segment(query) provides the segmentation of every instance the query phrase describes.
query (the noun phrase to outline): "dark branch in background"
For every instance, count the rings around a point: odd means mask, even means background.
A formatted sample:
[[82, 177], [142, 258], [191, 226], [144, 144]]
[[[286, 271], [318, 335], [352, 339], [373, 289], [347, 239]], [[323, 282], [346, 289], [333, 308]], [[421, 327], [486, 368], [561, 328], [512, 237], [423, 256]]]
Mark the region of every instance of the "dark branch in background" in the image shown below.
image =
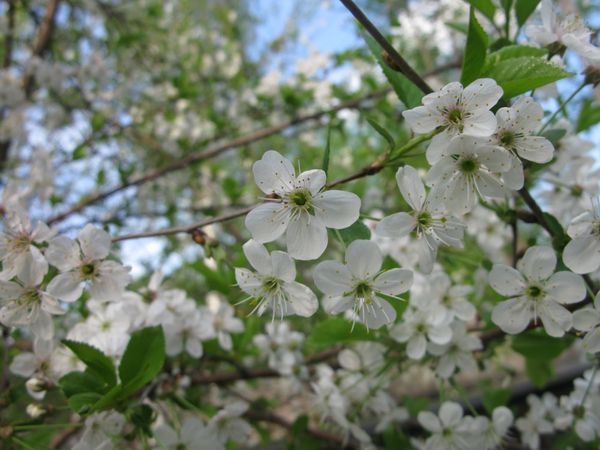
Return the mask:
[[407, 78], [417, 86], [425, 95], [433, 92], [432, 88], [428, 85], [424, 79], [415, 72], [412, 68], [387, 40], [373, 24], [356, 4], [351, 0], [340, 0], [343, 5], [349, 10], [356, 19], [365, 29], [379, 44], [386, 51], [386, 59], [389, 59], [393, 64], [390, 65], [391, 68], [402, 73]]
[[[46, 11], [38, 30], [31, 52], [31, 57], [41, 57], [49, 47], [50, 43], [56, 15], [60, 0], [48, 0]], [[4, 170], [6, 165], [11, 144], [10, 140], [0, 141], [0, 171]], [[33, 83], [34, 77], [32, 73], [26, 73], [23, 78], [22, 83], [22, 88], [25, 93], [26, 98], [30, 97], [33, 91]], [[13, 4], [15, 0], [10, 0], [9, 5]]]
[[16, 4], [16, 0], [6, 0], [7, 4], [7, 21], [8, 21], [6, 34], [5, 35], [4, 47], [3, 68], [8, 68], [12, 61], [12, 57], [14, 40], [15, 26]]

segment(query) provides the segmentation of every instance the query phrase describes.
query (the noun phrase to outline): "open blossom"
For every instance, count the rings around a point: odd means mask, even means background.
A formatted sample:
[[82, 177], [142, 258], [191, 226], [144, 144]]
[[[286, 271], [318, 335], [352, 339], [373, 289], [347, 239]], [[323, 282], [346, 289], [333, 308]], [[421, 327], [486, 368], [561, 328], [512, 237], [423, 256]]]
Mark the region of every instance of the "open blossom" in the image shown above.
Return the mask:
[[420, 425], [432, 434], [427, 440], [424, 448], [427, 450], [462, 450], [471, 448], [469, 437], [468, 423], [463, 416], [463, 411], [461, 406], [455, 402], [444, 402], [439, 409], [439, 417], [429, 411], [421, 411], [418, 415], [418, 421]]
[[354, 318], [370, 328], [378, 328], [385, 324], [393, 323], [396, 318], [396, 311], [384, 297], [389, 296], [393, 297], [405, 292], [410, 288], [413, 278], [412, 271], [405, 269], [393, 269], [381, 272], [383, 257], [377, 244], [371, 241], [361, 240], [355, 240], [348, 247], [346, 251], [346, 265], [336, 261], [324, 261], [317, 265], [314, 274], [314, 280], [317, 287], [328, 296], [325, 301], [327, 305], [326, 309], [329, 313], [336, 314], [349, 310], [353, 311]]
[[576, 303], [583, 300], [586, 295], [586, 289], [582, 278], [568, 271], [554, 272], [557, 261], [553, 248], [541, 246], [535, 246], [528, 249], [517, 265], [518, 270], [502, 264], [495, 264], [489, 275], [489, 283], [495, 291], [511, 298], [496, 305], [492, 314], [492, 320], [504, 331], [510, 334], [516, 334], [524, 331], [531, 320], [536, 320], [539, 316], [546, 331], [550, 336], [557, 337], [563, 336], [565, 331], [571, 328], [572, 318], [571, 313], [562, 305]]
[[212, 325], [215, 332], [220, 346], [223, 350], [230, 351], [233, 345], [232, 339], [229, 333], [239, 333], [245, 330], [243, 321], [234, 316], [234, 309], [229, 304], [221, 300], [215, 293], [209, 293], [206, 300], [209, 313], [212, 320]]
[[51, 240], [48, 248], [45, 253], [49, 263], [58, 268], [61, 273], [51, 280], [48, 286], [48, 291], [57, 297], [65, 301], [75, 301], [80, 297], [83, 291], [83, 284], [88, 285], [89, 292], [94, 299], [102, 301], [116, 301], [122, 294], [130, 280], [129, 269], [114, 261], [103, 260], [110, 254], [111, 239], [105, 231], [88, 224], [80, 231], [77, 242], [61, 235]]
[[582, 346], [585, 351], [591, 353], [596, 353], [600, 351], [600, 293], [598, 293], [595, 298], [593, 307], [588, 307], [577, 310], [573, 314], [573, 327], [578, 330], [586, 332], [586, 334], [582, 342]]
[[42, 279], [48, 270], [48, 264], [42, 253], [34, 244], [39, 244], [48, 240], [53, 234], [46, 224], [39, 222], [33, 228], [27, 214], [18, 208], [8, 212], [4, 222], [5, 230], [0, 235], [0, 260], [2, 264], [2, 270], [0, 274], [0, 280], [9, 280], [15, 276], [21, 275], [25, 272], [33, 272], [29, 275], [24, 275], [28, 278]]
[[159, 425], [153, 432], [158, 444], [155, 449], [167, 449], [172, 450], [181, 449], [208, 448], [216, 450], [225, 449], [225, 444], [217, 435], [214, 429], [210, 428], [206, 425], [198, 418], [193, 416], [188, 416], [183, 422], [179, 429], [175, 429], [166, 424]]
[[499, 109], [496, 114], [497, 122], [497, 131], [490, 139], [490, 144], [501, 146], [511, 153], [511, 169], [502, 174], [503, 180], [508, 187], [515, 190], [520, 189], [524, 184], [523, 166], [519, 158], [539, 163], [547, 163], [552, 159], [554, 151], [552, 143], [544, 137], [536, 134], [540, 128], [544, 113], [540, 105], [535, 102], [531, 97], [522, 97], [511, 107], [504, 107]]
[[489, 144], [486, 140], [470, 136], [463, 135], [455, 137], [441, 154], [441, 158], [432, 166], [427, 175], [426, 180], [427, 184], [433, 188], [430, 194], [430, 200], [434, 207], [445, 207], [450, 212], [458, 214], [464, 214], [470, 211], [477, 202], [479, 197], [486, 198], [501, 198], [505, 197], [504, 183], [497, 174], [508, 171], [511, 167], [511, 157], [509, 152], [501, 147]]
[[410, 213], [402, 212], [396, 213], [382, 219], [375, 230], [378, 235], [391, 238], [399, 238], [415, 232], [420, 244], [421, 250], [419, 252], [421, 269], [426, 273], [431, 272], [437, 255], [438, 245], [447, 245], [461, 248], [464, 231], [464, 226], [454, 217], [445, 215], [435, 211], [427, 200], [424, 186], [416, 170], [412, 167], [407, 165], [398, 169], [395, 177], [402, 196], [412, 209]]
[[450, 378], [454, 373], [457, 368], [463, 372], [477, 372], [477, 363], [472, 353], [483, 348], [482, 342], [477, 336], [468, 334], [464, 323], [456, 321], [452, 323], [452, 339], [448, 343], [441, 345], [430, 342], [428, 345], [428, 352], [433, 355], [439, 357], [435, 372], [442, 378]]
[[491, 136], [496, 131], [496, 118], [490, 110], [502, 96], [503, 91], [493, 79], [485, 78], [474, 81], [465, 88], [458, 82], [451, 82], [438, 91], [427, 95], [422, 99], [423, 105], [403, 112], [403, 116], [411, 129], [416, 133], [429, 133], [439, 127], [443, 127], [442, 131], [433, 137], [427, 150], [427, 159], [431, 165], [436, 163], [442, 156], [453, 137], [464, 134], [472, 136], [483, 137]]
[[277, 316], [281, 317], [293, 314], [309, 317], [313, 315], [318, 308], [318, 302], [314, 293], [306, 286], [295, 281], [296, 275], [295, 262], [286, 252], [275, 251], [270, 254], [263, 245], [254, 240], [250, 240], [244, 244], [243, 249], [247, 259], [254, 268], [256, 273], [244, 268], [235, 268], [235, 274], [238, 285], [245, 292], [251, 296], [248, 300], [253, 299], [251, 304], [255, 305], [251, 313], [257, 312], [260, 317], [268, 308], [272, 310], [273, 319]]
[[597, 197], [592, 200], [593, 206], [593, 211], [586, 211], [574, 218], [566, 231], [572, 239], [565, 247], [563, 253], [563, 260], [566, 266], [574, 272], [580, 274], [585, 274], [593, 272], [600, 267], [600, 198]]
[[292, 163], [275, 151], [266, 151], [261, 160], [254, 162], [253, 171], [257, 186], [267, 195], [277, 194], [281, 201], [268, 202], [253, 209], [246, 217], [245, 224], [255, 241], [262, 243], [274, 241], [286, 232], [287, 249], [290, 256], [299, 260], [309, 260], [318, 258], [324, 251], [328, 242], [327, 228], [342, 229], [351, 225], [359, 218], [360, 199], [356, 194], [337, 190], [320, 191], [325, 187], [326, 175], [323, 170], [308, 170], [296, 176]]

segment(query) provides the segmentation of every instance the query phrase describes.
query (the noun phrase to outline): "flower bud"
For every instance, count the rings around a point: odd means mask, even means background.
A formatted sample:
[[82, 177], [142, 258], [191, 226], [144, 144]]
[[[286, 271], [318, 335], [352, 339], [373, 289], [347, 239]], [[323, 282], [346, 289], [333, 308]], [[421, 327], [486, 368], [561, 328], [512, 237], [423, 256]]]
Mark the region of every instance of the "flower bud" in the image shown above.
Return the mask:
[[40, 417], [46, 413], [47, 411], [42, 405], [34, 403], [32, 403], [26, 406], [26, 412], [31, 418], [35, 419]]
[[26, 385], [27, 389], [32, 392], [42, 392], [46, 390], [47, 386], [44, 380], [41, 379], [36, 377], [33, 377], [28, 380], [27, 379]]

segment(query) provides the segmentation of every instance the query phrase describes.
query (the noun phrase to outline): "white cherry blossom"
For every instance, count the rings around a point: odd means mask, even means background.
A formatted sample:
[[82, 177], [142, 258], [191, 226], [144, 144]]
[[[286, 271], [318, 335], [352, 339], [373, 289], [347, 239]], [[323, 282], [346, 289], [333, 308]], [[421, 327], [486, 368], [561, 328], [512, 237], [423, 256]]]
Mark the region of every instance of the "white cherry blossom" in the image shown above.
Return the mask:
[[586, 332], [586, 334], [582, 342], [582, 346], [585, 351], [591, 353], [596, 353], [600, 351], [600, 292], [595, 296], [593, 307], [588, 307], [577, 310], [573, 314], [573, 327], [578, 330]]
[[295, 281], [296, 275], [295, 263], [287, 253], [279, 251], [273, 251], [270, 255], [263, 245], [253, 239], [244, 244], [243, 251], [256, 273], [244, 268], [235, 268], [235, 274], [238, 285], [245, 292], [251, 296], [248, 300], [253, 299], [251, 303], [254, 307], [251, 314], [255, 312], [260, 316], [267, 310], [271, 308], [273, 320], [277, 315], [282, 318], [288, 315], [295, 314], [305, 317], [311, 317], [318, 308], [318, 302], [314, 293], [306, 286]]
[[580, 274], [585, 274], [593, 272], [600, 267], [600, 198], [596, 197], [592, 200], [593, 206], [593, 210], [584, 212], [573, 219], [567, 230], [568, 235], [573, 239], [565, 246], [563, 253], [563, 260], [566, 266], [574, 272]]
[[[325, 309], [331, 314], [337, 314], [350, 309], [354, 314], [353, 318], [364, 324], [369, 328], [378, 328], [386, 324], [393, 323], [396, 318], [396, 311], [384, 297], [387, 296], [394, 297], [408, 290], [412, 283], [413, 276], [412, 271], [405, 269], [393, 269], [381, 272], [383, 257], [378, 245], [372, 241], [360, 240], [355, 240], [347, 248], [345, 257], [346, 265], [336, 261], [325, 261], [318, 264], [314, 272], [314, 280], [317, 288], [326, 294]], [[399, 298], [392, 301], [401, 301]]]
[[245, 223], [255, 241], [262, 243], [274, 241], [285, 233], [288, 253], [292, 257], [299, 260], [310, 260], [318, 258], [324, 251], [328, 242], [327, 228], [340, 229], [347, 228], [359, 218], [360, 199], [356, 194], [337, 190], [323, 190], [327, 177], [323, 170], [311, 170], [303, 172], [296, 176], [292, 163], [277, 152], [272, 150], [266, 152], [261, 159], [253, 164], [253, 172], [258, 187], [267, 195], [276, 194], [280, 201], [270, 201], [253, 209], [246, 217]]
[[458, 82], [449, 83], [440, 90], [427, 95], [422, 100], [423, 105], [403, 112], [403, 116], [410, 127], [415, 133], [429, 133], [439, 127], [443, 127], [442, 131], [433, 137], [427, 150], [427, 159], [430, 164], [435, 164], [442, 156], [453, 137], [463, 134], [481, 137], [491, 136], [496, 131], [496, 118], [490, 110], [502, 96], [503, 92], [494, 79], [485, 78], [474, 81], [465, 88]]
[[88, 224], [80, 231], [77, 242], [61, 235], [51, 240], [45, 254], [48, 262], [57, 268], [61, 273], [52, 279], [48, 286], [48, 291], [57, 297], [65, 301], [75, 301], [80, 297], [83, 291], [83, 283], [87, 285], [91, 296], [97, 300], [106, 301], [116, 301], [122, 294], [126, 285], [130, 282], [129, 267], [125, 267], [115, 261], [105, 260], [110, 251], [111, 241], [110, 237], [105, 231]]
[[470, 136], [463, 135], [453, 138], [448, 147], [439, 155], [441, 156], [428, 172], [426, 179], [427, 184], [433, 188], [430, 194], [430, 200], [434, 207], [445, 207], [449, 212], [461, 215], [470, 211], [477, 202], [479, 197], [486, 198], [501, 198], [505, 197], [504, 183], [497, 174], [510, 171], [512, 161], [510, 153], [502, 147], [489, 144], [487, 140]]
[[478, 369], [476, 360], [473, 356], [473, 352], [483, 348], [482, 342], [477, 336], [467, 333], [464, 323], [456, 321], [452, 323], [452, 339], [448, 343], [441, 345], [431, 342], [428, 343], [428, 352], [433, 355], [439, 357], [436, 367], [436, 373], [441, 377], [446, 379], [452, 376], [457, 368], [463, 372], [476, 372]]
[[232, 348], [232, 341], [230, 333], [241, 333], [244, 329], [244, 323], [238, 318], [234, 317], [234, 309], [229, 304], [222, 300], [214, 293], [210, 293], [207, 297], [207, 303], [208, 309], [211, 313], [212, 325], [215, 331], [220, 346], [223, 350], [230, 351]]
[[468, 423], [463, 416], [463, 410], [459, 403], [447, 401], [443, 403], [440, 408], [437, 416], [429, 411], [421, 411], [418, 415], [418, 421], [421, 426], [431, 433], [425, 444], [425, 450], [451, 450], [466, 449], [470, 448], [469, 442], [468, 429]]
[[382, 219], [377, 226], [376, 233], [381, 236], [391, 238], [400, 238], [415, 232], [421, 248], [420, 255], [420, 265], [424, 272], [430, 272], [436, 259], [438, 246], [445, 245], [461, 248], [464, 231], [464, 226], [454, 217], [442, 214], [432, 209], [429, 201], [427, 201], [425, 188], [417, 172], [413, 167], [407, 165], [398, 169], [396, 176], [397, 184], [404, 199], [412, 209], [411, 213], [401, 212], [393, 214]]
[[535, 321], [540, 318], [546, 331], [550, 336], [557, 337], [563, 336], [565, 332], [571, 328], [572, 318], [571, 313], [562, 305], [576, 303], [582, 301], [586, 295], [586, 289], [582, 278], [568, 271], [554, 272], [557, 261], [553, 248], [540, 246], [529, 247], [517, 266], [518, 270], [502, 264], [495, 264], [489, 275], [489, 281], [492, 288], [497, 292], [511, 298], [496, 305], [492, 314], [492, 320], [504, 331], [510, 334], [517, 334], [525, 330], [531, 320]]

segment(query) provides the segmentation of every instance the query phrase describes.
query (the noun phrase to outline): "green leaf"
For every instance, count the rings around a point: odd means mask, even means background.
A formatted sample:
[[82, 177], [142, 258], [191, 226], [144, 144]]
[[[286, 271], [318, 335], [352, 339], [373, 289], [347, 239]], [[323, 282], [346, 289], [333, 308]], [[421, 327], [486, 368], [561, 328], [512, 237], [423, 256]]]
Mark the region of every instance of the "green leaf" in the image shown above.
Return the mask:
[[578, 119], [576, 127], [576, 131], [580, 132], [588, 129], [600, 122], [600, 105], [593, 105], [593, 101], [590, 99], [586, 99], [583, 103]]
[[413, 108], [421, 104], [421, 99], [423, 95], [419, 88], [415, 85], [402, 74], [390, 68], [384, 60], [382, 56], [381, 49], [375, 40], [367, 34], [361, 31], [361, 33], [367, 44], [371, 52], [379, 64], [385, 75], [401, 102], [408, 108]]
[[549, 213], [545, 212], [543, 214], [546, 222], [552, 234], [552, 243], [553, 247], [557, 252], [562, 253], [562, 251], [569, 241], [570, 239], [564, 230], [558, 219]]
[[402, 403], [407, 409], [411, 417], [417, 417], [419, 412], [425, 410], [429, 407], [430, 401], [427, 397], [412, 397], [406, 395], [402, 397]]
[[352, 322], [339, 317], [335, 317], [317, 323], [313, 328], [311, 335], [307, 339], [306, 344], [309, 349], [314, 350], [329, 348], [341, 344], [360, 341], [370, 341], [375, 339], [374, 335], [368, 331], [365, 326], [359, 323], [355, 323], [353, 328]]
[[509, 45], [503, 47], [498, 50], [491, 53], [486, 57], [484, 68], [482, 72], [485, 73], [502, 61], [514, 58], [528, 56], [533, 56], [542, 57], [547, 54], [547, 50], [543, 48], [539, 48], [522, 45]]
[[543, 131], [542, 136], [549, 140], [555, 147], [558, 143], [566, 134], [567, 130], [565, 129], [550, 129], [550, 130]]
[[131, 409], [128, 415], [131, 422], [147, 436], [152, 436], [151, 428], [150, 427], [155, 417], [154, 411], [149, 405], [145, 404], [137, 405]]
[[512, 346], [514, 350], [529, 359], [551, 360], [557, 357], [572, 344], [574, 338], [570, 336], [565, 336], [561, 338], [556, 338], [548, 336], [543, 330], [535, 329], [520, 334], [514, 337], [512, 341]]
[[477, 79], [483, 68], [485, 61], [488, 42], [488, 37], [476, 18], [473, 7], [471, 7], [468, 33], [463, 62], [461, 76], [461, 83], [466, 86], [476, 79]]
[[95, 132], [99, 131], [103, 126], [105, 122], [104, 118], [100, 113], [96, 112], [92, 115], [90, 123], [91, 123], [91, 125], [92, 131]]
[[523, 26], [527, 20], [535, 10], [540, 1], [541, 0], [516, 0], [515, 9], [517, 20], [519, 27]]
[[385, 450], [404, 450], [412, 448], [409, 440], [406, 434], [403, 433], [394, 426], [390, 426], [383, 432], [383, 441], [385, 445]]
[[483, 76], [494, 78], [504, 91], [504, 98], [508, 99], [564, 78], [574, 75], [540, 57], [525, 56], [506, 59], [499, 62], [491, 67], [485, 72], [480, 75]]
[[89, 371], [105, 381], [107, 385], [111, 387], [116, 384], [116, 371], [112, 360], [98, 349], [85, 343], [68, 340], [62, 340], [63, 344], [71, 350], [87, 367]]
[[308, 433], [309, 422], [307, 415], [301, 415], [296, 419], [292, 425], [290, 435], [291, 441], [285, 450], [317, 450], [321, 447], [319, 441], [314, 437]]
[[322, 169], [327, 175], [328, 171], [330, 158], [331, 140], [331, 121], [330, 123], [327, 130], [327, 137], [326, 146], [323, 158], [322, 167]]
[[93, 393], [104, 394], [106, 391], [106, 385], [103, 380], [96, 375], [90, 372], [73, 371], [73, 372], [68, 373], [59, 379], [59, 385], [65, 396], [70, 397], [77, 394], [92, 392]]
[[489, 20], [493, 22], [494, 16], [496, 9], [495, 5], [493, 4], [492, 0], [466, 0], [470, 5], [479, 11], [486, 16]]
[[165, 355], [165, 340], [163, 330], [161, 326], [156, 326], [152, 327], [148, 327], [135, 331], [131, 336], [124, 353], [119, 368], [119, 373], [120, 379], [126, 393], [132, 392], [142, 387], [154, 378], [160, 371], [164, 363]]
[[554, 374], [554, 369], [550, 361], [541, 359], [526, 359], [525, 369], [528, 377], [533, 384], [539, 388], [543, 387], [553, 378]]
[[98, 394], [93, 392], [87, 392], [71, 396], [68, 401], [68, 406], [75, 411], [80, 414], [85, 414], [91, 411], [93, 406], [102, 396]]
[[366, 119], [373, 129], [379, 133], [388, 143], [391, 150], [396, 147], [396, 143], [394, 139], [390, 133], [381, 125], [376, 122], [373, 118], [367, 117]]
[[369, 240], [371, 236], [371, 232], [369, 228], [361, 221], [354, 222], [354, 224], [347, 228], [339, 230], [339, 234], [346, 245], [347, 245], [353, 241], [359, 239]]

